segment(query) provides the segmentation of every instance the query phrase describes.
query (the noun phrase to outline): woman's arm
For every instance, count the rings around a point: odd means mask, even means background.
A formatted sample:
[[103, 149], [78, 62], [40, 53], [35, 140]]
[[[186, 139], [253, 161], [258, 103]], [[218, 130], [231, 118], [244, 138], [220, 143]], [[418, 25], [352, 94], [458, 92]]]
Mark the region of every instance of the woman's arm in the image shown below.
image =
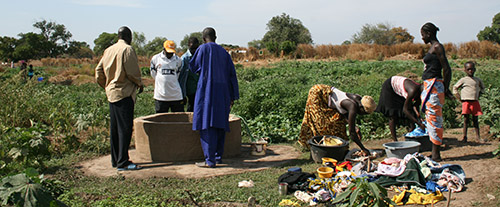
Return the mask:
[[452, 76], [452, 73], [451, 68], [445, 54], [444, 46], [441, 44], [435, 44], [434, 47], [435, 54], [436, 54], [440, 62], [443, 69], [443, 76], [445, 91], [445, 96], [446, 96], [451, 99], [455, 99], [451, 92], [449, 88]]
[[341, 106], [348, 111], [348, 115], [349, 135], [350, 139], [356, 143], [365, 153], [366, 155], [370, 155], [370, 153], [368, 149], [364, 147], [360, 139], [362, 138], [360, 132], [358, 135], [356, 128], [356, 117], [358, 113], [359, 107], [353, 100], [348, 99], [341, 101]]

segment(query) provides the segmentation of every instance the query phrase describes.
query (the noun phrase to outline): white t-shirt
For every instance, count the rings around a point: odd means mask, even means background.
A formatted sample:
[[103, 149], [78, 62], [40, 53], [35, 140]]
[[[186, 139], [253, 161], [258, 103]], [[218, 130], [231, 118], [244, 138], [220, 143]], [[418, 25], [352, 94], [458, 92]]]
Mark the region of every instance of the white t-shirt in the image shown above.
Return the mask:
[[163, 51], [154, 56], [151, 60], [151, 64], [150, 68], [151, 76], [155, 79], [154, 98], [155, 100], [164, 101], [178, 101], [183, 99], [182, 92], [178, 79], [182, 63], [182, 60], [178, 56], [174, 54], [170, 59], [167, 58]]

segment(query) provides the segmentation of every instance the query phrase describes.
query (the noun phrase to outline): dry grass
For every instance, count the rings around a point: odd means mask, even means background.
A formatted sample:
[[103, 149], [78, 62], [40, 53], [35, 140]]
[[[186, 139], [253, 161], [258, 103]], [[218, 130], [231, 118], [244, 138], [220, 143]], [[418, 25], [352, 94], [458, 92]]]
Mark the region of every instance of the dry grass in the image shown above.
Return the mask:
[[[261, 66], [278, 61], [283, 58], [290, 59], [315, 60], [313, 59], [330, 60], [343, 60], [347, 59], [358, 60], [404, 60], [421, 59], [429, 48], [429, 44], [413, 43], [406, 42], [389, 46], [385, 45], [361, 44], [339, 45], [316, 45], [300, 44], [294, 53], [283, 57], [277, 57], [266, 49], [246, 48], [233, 49], [231, 53], [235, 63], [240, 63], [246, 65]], [[36, 67], [47, 67], [46, 71], [54, 77], [53, 82], [65, 83], [71, 81], [71, 84], [80, 84], [93, 81], [95, 72], [95, 68], [101, 58], [99, 57], [81, 59], [71, 58], [45, 58], [38, 60], [33, 60], [28, 62]], [[462, 59], [473, 58], [500, 59], [500, 45], [487, 41], [472, 41], [457, 45], [450, 43], [445, 43], [444, 46], [448, 58], [460, 58]], [[151, 57], [142, 56], [138, 57], [140, 67], [149, 67]], [[243, 50], [247, 53], [234, 52]]]
[[[421, 59], [428, 50], [430, 46], [426, 44], [407, 42], [388, 46], [386, 45], [364, 44], [336, 45], [316, 45], [298, 44], [296, 52], [284, 57], [290, 59], [338, 59], [369, 60], [400, 59]], [[487, 41], [473, 41], [458, 45], [451, 43], [443, 43], [448, 58], [485, 58], [500, 59], [500, 45]], [[271, 55], [257, 55], [257, 50], [251, 47], [243, 57], [241, 54], [235, 57], [237, 62], [243, 60], [253, 61], [270, 58]]]

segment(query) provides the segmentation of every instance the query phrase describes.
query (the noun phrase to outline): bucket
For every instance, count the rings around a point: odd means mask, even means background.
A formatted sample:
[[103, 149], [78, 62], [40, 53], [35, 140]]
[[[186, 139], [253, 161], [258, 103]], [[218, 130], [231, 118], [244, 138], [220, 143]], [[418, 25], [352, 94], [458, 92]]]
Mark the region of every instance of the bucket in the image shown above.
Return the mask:
[[317, 169], [318, 177], [321, 178], [331, 178], [333, 174], [333, 168], [329, 167], [320, 167]]
[[432, 144], [429, 138], [429, 136], [405, 136], [405, 141], [415, 141], [420, 143], [421, 144], [419, 148], [419, 152], [430, 151], [432, 150]]
[[388, 157], [395, 157], [401, 159], [402, 159], [408, 154], [412, 154], [416, 152], [418, 152], [418, 150], [421, 144], [419, 142], [411, 141], [401, 141], [399, 142], [392, 142], [383, 144], [383, 147], [384, 145], [387, 156]]
[[[317, 163], [321, 163], [322, 162], [322, 158], [325, 157], [332, 158], [338, 161], [340, 161], [344, 160], [345, 156], [349, 150], [349, 143], [346, 141], [338, 137], [330, 135], [325, 135], [323, 136], [316, 136], [308, 140], [308, 143], [310, 147], [311, 151], [311, 156], [313, 160]], [[325, 137], [329, 137], [338, 139], [343, 142], [342, 143], [341, 145], [335, 146], [328, 146], [317, 144]]]
[[256, 141], [251, 143], [251, 155], [261, 156], [266, 155], [266, 151], [268, 142], [263, 138], [260, 139]]

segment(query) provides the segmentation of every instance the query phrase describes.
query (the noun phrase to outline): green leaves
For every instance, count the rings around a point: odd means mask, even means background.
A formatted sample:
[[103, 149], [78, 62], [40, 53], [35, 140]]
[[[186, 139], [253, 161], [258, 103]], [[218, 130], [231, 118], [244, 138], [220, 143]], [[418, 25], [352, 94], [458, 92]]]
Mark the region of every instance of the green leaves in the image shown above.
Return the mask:
[[3, 178], [0, 183], [0, 200], [2, 200], [2, 205], [13, 204], [19, 206], [31, 207], [32, 206], [65, 206], [63, 203], [56, 200], [52, 197], [51, 193], [42, 187], [41, 182], [44, 178], [42, 176], [38, 176], [38, 174], [33, 168], [28, 168], [25, 173], [17, 174], [12, 176], [8, 176]]
[[367, 206], [371, 207], [382, 206], [387, 206], [390, 204], [395, 205], [395, 203], [387, 197], [387, 191], [381, 186], [376, 183], [370, 182], [362, 178], [358, 178], [350, 184], [346, 189], [346, 190], [339, 195], [333, 200], [333, 204], [340, 204], [340, 206], [347, 206], [351, 207], [358, 206]]

